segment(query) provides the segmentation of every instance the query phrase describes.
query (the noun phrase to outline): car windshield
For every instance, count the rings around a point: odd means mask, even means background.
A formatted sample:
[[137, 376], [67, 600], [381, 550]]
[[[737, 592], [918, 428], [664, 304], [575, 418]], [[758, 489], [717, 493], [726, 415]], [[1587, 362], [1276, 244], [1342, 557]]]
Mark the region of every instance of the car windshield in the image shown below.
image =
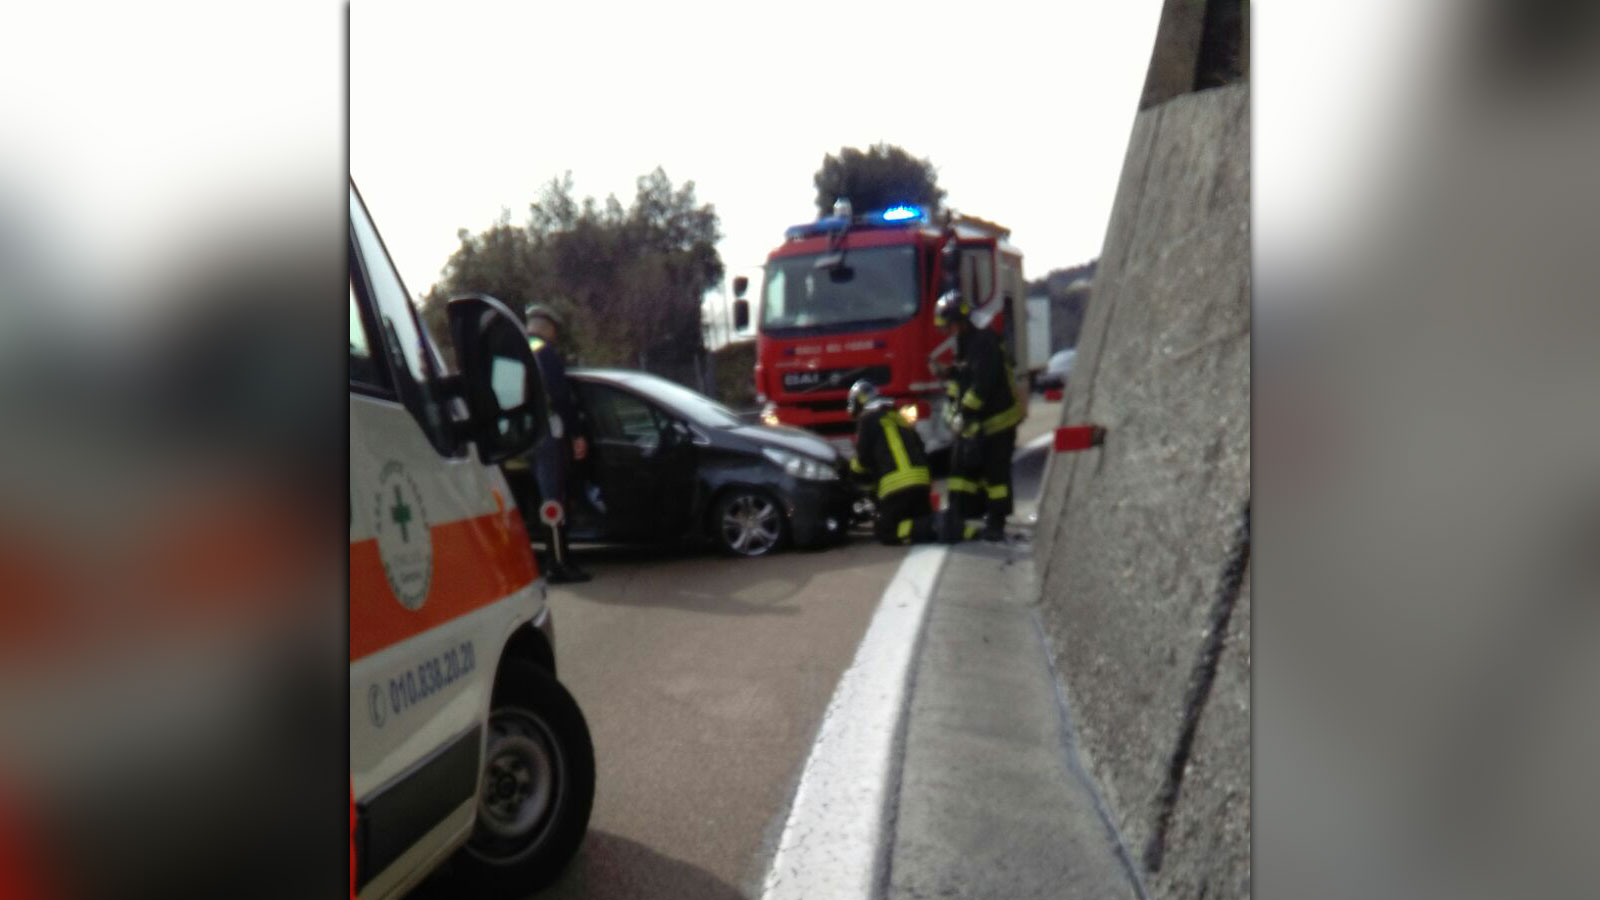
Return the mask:
[[818, 254], [771, 259], [766, 268], [761, 324], [765, 332], [815, 329], [873, 322], [896, 322], [911, 318], [918, 310], [915, 246], [907, 245], [846, 250], [841, 268], [815, 269]]
[[710, 428], [732, 428], [743, 424], [735, 413], [706, 396], [659, 377], [635, 373], [627, 379], [628, 384], [691, 419], [694, 423]]

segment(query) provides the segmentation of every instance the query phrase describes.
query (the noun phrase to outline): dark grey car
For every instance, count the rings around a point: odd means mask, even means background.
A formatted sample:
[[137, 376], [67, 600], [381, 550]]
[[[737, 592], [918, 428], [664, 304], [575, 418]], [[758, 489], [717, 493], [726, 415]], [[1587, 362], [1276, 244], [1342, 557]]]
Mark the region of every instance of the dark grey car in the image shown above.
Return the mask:
[[590, 459], [579, 467], [599, 489], [600, 509], [586, 491], [577, 491], [571, 501], [571, 538], [578, 541], [631, 542], [709, 541], [730, 554], [760, 557], [785, 545], [818, 546], [842, 539], [848, 529], [852, 496], [844, 463], [835, 447], [807, 431], [750, 424], [710, 398], [659, 377], [635, 370], [575, 370], [568, 373], [591, 422]]

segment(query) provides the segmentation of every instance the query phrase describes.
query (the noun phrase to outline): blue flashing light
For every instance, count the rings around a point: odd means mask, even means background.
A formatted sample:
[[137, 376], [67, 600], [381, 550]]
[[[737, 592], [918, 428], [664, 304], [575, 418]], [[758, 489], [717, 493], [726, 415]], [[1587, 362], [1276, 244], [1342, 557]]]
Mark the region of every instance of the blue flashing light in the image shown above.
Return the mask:
[[880, 212], [850, 218], [838, 215], [822, 217], [812, 222], [794, 225], [785, 230], [786, 240], [797, 240], [850, 229], [854, 225], [870, 227], [880, 224], [896, 224], [926, 220], [925, 210], [919, 206], [902, 204], [890, 207]]
[[813, 222], [792, 226], [786, 230], [786, 238], [791, 240], [809, 237], [834, 231], [842, 231], [849, 227], [850, 221], [844, 217], [832, 216], [819, 219]]

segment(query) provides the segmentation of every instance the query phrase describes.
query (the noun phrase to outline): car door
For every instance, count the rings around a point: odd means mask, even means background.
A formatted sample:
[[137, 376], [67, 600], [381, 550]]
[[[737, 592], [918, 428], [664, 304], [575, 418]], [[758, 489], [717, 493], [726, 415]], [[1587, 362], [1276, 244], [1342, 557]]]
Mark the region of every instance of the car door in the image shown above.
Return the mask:
[[693, 476], [690, 436], [662, 408], [629, 391], [596, 382], [580, 382], [579, 390], [588, 411], [593, 439], [593, 472], [605, 502], [604, 533], [616, 540], [655, 540], [682, 533], [685, 510], [681, 500], [664, 509], [662, 505], [681, 495]]

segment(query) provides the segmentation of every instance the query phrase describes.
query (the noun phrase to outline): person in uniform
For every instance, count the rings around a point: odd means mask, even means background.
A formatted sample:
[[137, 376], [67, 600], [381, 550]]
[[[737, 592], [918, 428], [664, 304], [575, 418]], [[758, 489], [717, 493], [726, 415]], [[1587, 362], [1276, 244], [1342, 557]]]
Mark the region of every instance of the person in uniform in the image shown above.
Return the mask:
[[[566, 375], [565, 363], [556, 345], [562, 324], [557, 313], [546, 305], [530, 306], [525, 317], [530, 349], [534, 356], [548, 414], [548, 427], [527, 454], [503, 464], [530, 527], [543, 529], [549, 553], [545, 569], [548, 581], [553, 584], [587, 582], [593, 577], [578, 567], [569, 552], [565, 525], [570, 513], [568, 490], [574, 464], [587, 458], [586, 423]], [[539, 514], [541, 503], [553, 500], [561, 506], [561, 522], [547, 524]], [[537, 501], [527, 489], [529, 469], [537, 492]]]
[[981, 485], [982, 451], [980, 440], [961, 440], [962, 424], [961, 399], [970, 384], [970, 373], [964, 362], [958, 359], [938, 372], [945, 384], [946, 400], [942, 417], [948, 432], [956, 437], [949, 451], [949, 472], [945, 484], [948, 500], [945, 515], [953, 520], [947, 527], [963, 528], [965, 523], [973, 521], [981, 522], [986, 512], [987, 502]]
[[985, 517], [981, 538], [987, 541], [1005, 541], [1005, 521], [1013, 510], [1011, 466], [1017, 428], [1023, 417], [1023, 408], [1016, 395], [1012, 370], [997, 335], [992, 330], [976, 328], [970, 319], [971, 309], [958, 292], [950, 292], [941, 297], [935, 307], [935, 324], [955, 333], [959, 400], [959, 425], [957, 455], [965, 460], [975, 455], [979, 461], [969, 469], [978, 475], [976, 490], [983, 496]]
[[931, 480], [924, 446], [915, 431], [905, 422], [889, 399], [881, 398], [872, 382], [861, 380], [853, 384], [847, 396], [847, 409], [857, 421], [856, 451], [850, 465], [853, 476], [871, 485], [876, 503], [875, 537], [882, 543], [892, 545], [932, 542], [941, 538], [930, 498]]

